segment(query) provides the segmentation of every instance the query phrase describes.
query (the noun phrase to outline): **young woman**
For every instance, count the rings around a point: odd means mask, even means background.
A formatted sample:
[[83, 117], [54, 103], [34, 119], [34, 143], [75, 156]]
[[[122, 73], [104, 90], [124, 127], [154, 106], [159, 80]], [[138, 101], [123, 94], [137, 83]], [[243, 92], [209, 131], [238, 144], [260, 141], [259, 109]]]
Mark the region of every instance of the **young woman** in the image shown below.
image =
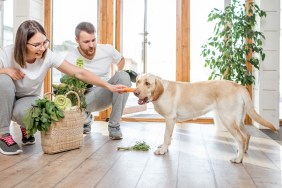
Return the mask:
[[46, 33], [43, 27], [37, 22], [33, 20], [29, 20], [22, 23], [19, 27], [16, 34], [15, 44], [6, 47], [0, 50], [0, 102], [1, 106], [0, 111], [0, 152], [7, 155], [20, 154], [22, 150], [9, 133], [9, 127], [11, 120], [15, 121], [21, 126], [22, 136], [23, 136], [22, 141], [24, 145], [29, 144], [34, 144], [36, 139], [32, 136], [27, 139], [23, 118], [27, 109], [31, 107], [35, 100], [40, 97], [41, 91], [45, 76], [50, 67], [54, 67], [65, 74], [73, 76], [87, 83], [108, 89], [112, 92], [116, 92], [121, 93], [126, 86], [122, 85], [113, 85], [104, 81], [94, 74], [69, 63], [59, 56], [48, 49], [49, 41], [46, 36]]

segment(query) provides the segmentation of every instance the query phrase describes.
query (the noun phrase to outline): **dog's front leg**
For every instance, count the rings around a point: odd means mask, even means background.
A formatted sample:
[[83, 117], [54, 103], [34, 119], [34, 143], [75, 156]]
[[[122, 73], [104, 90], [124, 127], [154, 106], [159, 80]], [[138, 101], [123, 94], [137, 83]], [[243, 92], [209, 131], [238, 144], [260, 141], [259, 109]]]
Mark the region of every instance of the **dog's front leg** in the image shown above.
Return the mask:
[[171, 118], [166, 118], [166, 126], [164, 138], [163, 144], [157, 149], [154, 153], [158, 155], [162, 155], [168, 152], [168, 146], [170, 145], [172, 137], [174, 125], [175, 123], [175, 119], [173, 118], [169, 119]]

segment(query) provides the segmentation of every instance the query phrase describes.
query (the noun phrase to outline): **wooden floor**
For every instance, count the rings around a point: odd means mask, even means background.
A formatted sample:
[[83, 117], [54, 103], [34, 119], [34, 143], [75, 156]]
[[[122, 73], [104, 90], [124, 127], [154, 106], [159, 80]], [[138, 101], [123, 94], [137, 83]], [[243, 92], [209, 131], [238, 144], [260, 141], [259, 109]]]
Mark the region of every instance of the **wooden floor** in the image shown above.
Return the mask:
[[[160, 123], [124, 122], [122, 127], [124, 139], [120, 141], [113, 141], [108, 138], [107, 126], [106, 122], [95, 122], [91, 133], [84, 137], [84, 146], [80, 149], [70, 151], [52, 155], [43, 154], [40, 143], [40, 135], [36, 135], [37, 141], [35, 145], [23, 147], [24, 152], [16, 156], [5, 156], [0, 154], [0, 187], [34, 187], [38, 188], [53, 187], [72, 187], [127, 188], [173, 188], [204, 187], [211, 188], [215, 187], [222, 188], [249, 188], [256, 187], [267, 188], [282, 187], [281, 178], [281, 167], [282, 161], [281, 146], [276, 142], [254, 127], [247, 126], [252, 135], [249, 150], [244, 159], [243, 164], [233, 164], [228, 161], [235, 156], [236, 150], [233, 140], [228, 132], [219, 131], [212, 125], [182, 123], [177, 125], [174, 130], [173, 140], [168, 154], [163, 156], [157, 156], [152, 153], [163, 140], [164, 124]], [[129, 146], [134, 145], [136, 141], [144, 141], [151, 146], [151, 150], [147, 152], [125, 151], [116, 151], [117, 146]], [[17, 135], [15, 139], [20, 140], [18, 127], [13, 127], [13, 132]]]

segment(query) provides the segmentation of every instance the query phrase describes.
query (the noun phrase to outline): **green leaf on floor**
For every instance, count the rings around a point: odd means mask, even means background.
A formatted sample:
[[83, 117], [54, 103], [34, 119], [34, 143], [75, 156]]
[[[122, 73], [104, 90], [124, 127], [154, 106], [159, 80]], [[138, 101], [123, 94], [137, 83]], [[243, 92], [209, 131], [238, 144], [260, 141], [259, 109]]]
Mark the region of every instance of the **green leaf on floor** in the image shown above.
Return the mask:
[[146, 151], [150, 150], [150, 146], [145, 143], [147, 142], [143, 141], [141, 142], [135, 142], [137, 143], [133, 146], [127, 147], [121, 147], [123, 146], [117, 147], [118, 152], [120, 150], [126, 151], [125, 150], [141, 151]]

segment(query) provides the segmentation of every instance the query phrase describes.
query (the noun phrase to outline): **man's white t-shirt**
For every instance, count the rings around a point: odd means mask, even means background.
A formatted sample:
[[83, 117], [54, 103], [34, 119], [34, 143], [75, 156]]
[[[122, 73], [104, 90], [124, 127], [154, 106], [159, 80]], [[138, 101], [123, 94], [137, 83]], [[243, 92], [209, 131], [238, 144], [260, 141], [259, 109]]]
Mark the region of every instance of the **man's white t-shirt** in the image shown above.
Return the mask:
[[84, 64], [82, 68], [86, 69], [100, 77], [102, 79], [106, 81], [110, 80], [110, 70], [111, 64], [118, 64], [120, 61], [122, 57], [120, 53], [112, 46], [107, 44], [97, 44], [96, 46], [96, 50], [94, 58], [90, 60], [85, 58], [82, 56], [77, 48], [72, 51], [66, 56], [65, 60], [66, 60], [70, 63], [75, 65], [78, 58], [83, 59]]
[[21, 68], [19, 64], [16, 63], [13, 56], [14, 52], [14, 45], [10, 45], [2, 49], [0, 49], [0, 68], [3, 68], [14, 67], [18, 69], [24, 73], [25, 75], [23, 79], [14, 81], [16, 89], [16, 95], [17, 97], [21, 97], [31, 95], [35, 95], [39, 96], [41, 94], [42, 84], [43, 86], [45, 76], [49, 68], [53, 67], [57, 68], [63, 63], [64, 59], [60, 56], [56, 54], [49, 49], [48, 48], [45, 56], [44, 59], [36, 59], [36, 61], [32, 64], [27, 63], [27, 67], [25, 68]]

